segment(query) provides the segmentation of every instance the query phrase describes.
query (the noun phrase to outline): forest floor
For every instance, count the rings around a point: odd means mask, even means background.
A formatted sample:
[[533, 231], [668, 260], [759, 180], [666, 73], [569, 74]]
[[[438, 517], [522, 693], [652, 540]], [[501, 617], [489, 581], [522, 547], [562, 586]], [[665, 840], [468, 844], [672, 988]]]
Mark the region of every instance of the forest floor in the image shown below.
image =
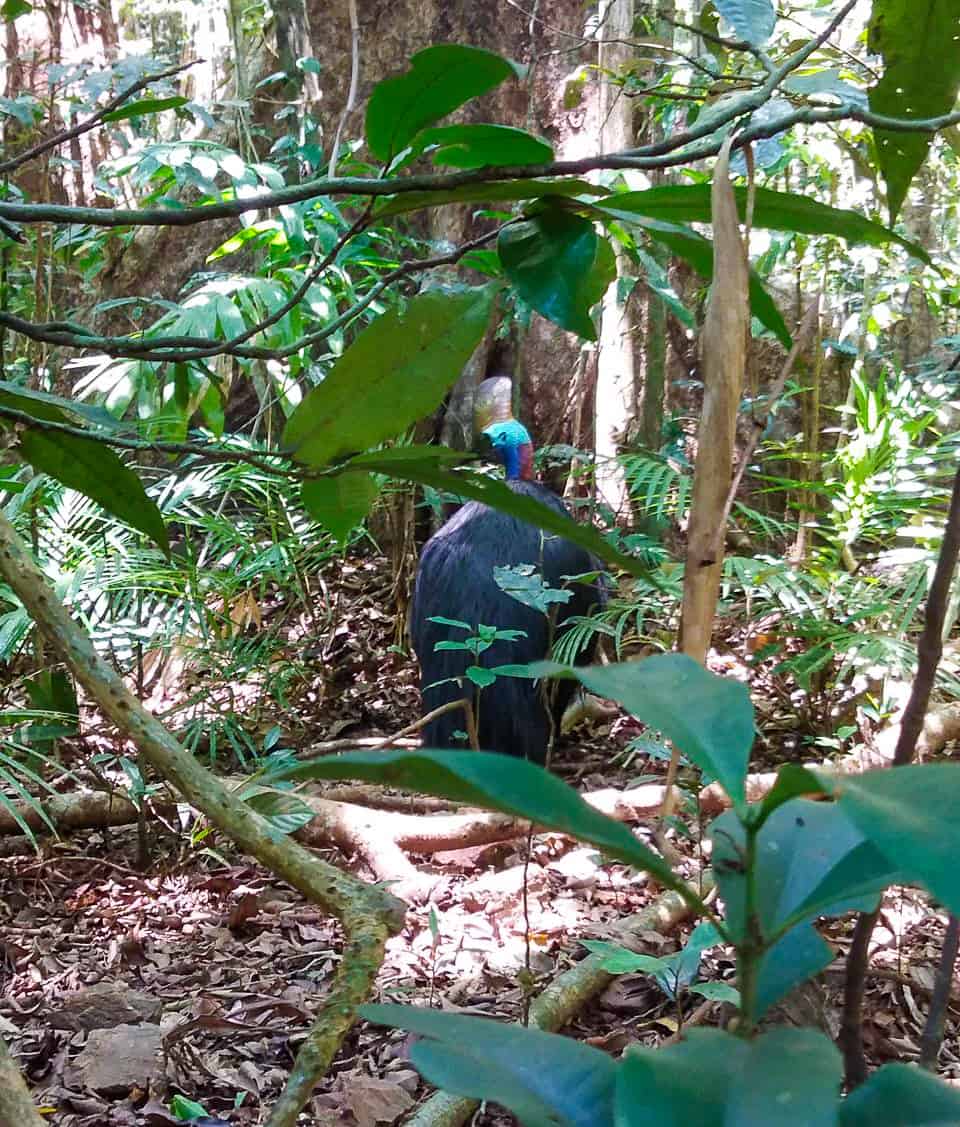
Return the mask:
[[[230, 1124], [253, 1124], [277, 1096], [339, 960], [340, 934], [330, 918], [218, 839], [149, 822], [149, 864], [137, 865], [143, 841], [136, 826], [93, 830], [0, 859], [0, 1034], [8, 1040], [49, 1122], [60, 1127], [177, 1124], [170, 1098], [179, 1092]], [[618, 922], [650, 905], [660, 892], [649, 880], [555, 833], [521, 839], [412, 857], [430, 895], [411, 904], [403, 931], [389, 942], [375, 1000], [404, 1002], [520, 1021], [526, 1001], [587, 953], [580, 939], [621, 939]], [[396, 731], [418, 715], [414, 662], [398, 649], [383, 564], [359, 561], [321, 653], [321, 669], [296, 699], [303, 721], [295, 745]], [[942, 937], [944, 919], [910, 890], [886, 899], [868, 985], [865, 1036], [871, 1062], [915, 1059]], [[399, 1122], [428, 1091], [409, 1062], [403, 1034], [359, 1023], [301, 1122], [362, 1127]], [[563, 1030], [617, 1055], [630, 1044], [659, 1046], [691, 1022], [720, 1026], [730, 1017], [730, 1006], [683, 989], [671, 1000], [648, 974], [615, 977]], [[663, 778], [663, 760], [624, 752], [640, 727], [623, 715], [565, 739], [553, 769], [583, 793]], [[783, 1007], [775, 1019], [816, 1026], [835, 1037], [839, 1022], [842, 962], [852, 926], [847, 918], [822, 926], [838, 957], [834, 968]], [[645, 929], [634, 946], [647, 955], [662, 956], [679, 950], [692, 924], [665, 933]], [[960, 1079], [960, 1006], [952, 1007], [940, 1065], [945, 1076]], [[694, 817], [687, 833], [670, 834], [691, 875], [702, 865], [702, 828]], [[729, 953], [718, 946], [702, 955], [698, 981], [729, 982], [735, 969]], [[369, 880], [363, 860], [327, 849], [322, 856]], [[780, 739], [767, 733], [760, 770], [775, 766]], [[782, 698], [758, 700], [758, 717], [782, 715]], [[491, 1108], [473, 1121], [487, 1126], [514, 1122]], [[75, 743], [76, 769], [90, 747]], [[243, 686], [232, 686], [231, 701], [244, 700]], [[117, 750], [101, 735], [99, 750]]]

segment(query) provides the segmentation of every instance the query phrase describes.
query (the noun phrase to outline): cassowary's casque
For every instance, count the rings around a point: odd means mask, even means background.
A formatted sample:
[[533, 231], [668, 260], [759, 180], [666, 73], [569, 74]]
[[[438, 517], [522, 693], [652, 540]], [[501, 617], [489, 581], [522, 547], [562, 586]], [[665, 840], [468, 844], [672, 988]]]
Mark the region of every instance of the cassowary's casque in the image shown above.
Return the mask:
[[[475, 501], [464, 505], [425, 545], [419, 562], [412, 607], [411, 634], [421, 668], [421, 688], [424, 714], [447, 702], [471, 695], [476, 702], [478, 690], [462, 675], [475, 658], [464, 650], [434, 649], [440, 641], [464, 641], [464, 631], [429, 621], [437, 616], [477, 625], [526, 631], [517, 641], [496, 641], [478, 658], [485, 667], [540, 660], [547, 656], [550, 629], [545, 615], [502, 592], [493, 579], [494, 567], [534, 564], [550, 587], [564, 587], [563, 577], [595, 571], [599, 564], [585, 549]], [[539, 685], [533, 680], [502, 676], [479, 693], [478, 730], [480, 749], [525, 757], [538, 762], [544, 761], [552, 728]], [[479, 385], [478, 422], [504, 467], [509, 487], [566, 514], [567, 508], [553, 492], [532, 480], [532, 446], [529, 434], [519, 422], [507, 416], [489, 423], [491, 414], [508, 415], [510, 380], [498, 376]], [[453, 734], [466, 728], [462, 710], [453, 710], [432, 721], [423, 731], [423, 746], [432, 748], [465, 747]], [[587, 614], [604, 600], [600, 583], [574, 584], [569, 602], [558, 604], [556, 631], [572, 616]], [[573, 681], [564, 680], [554, 683], [554, 720], [559, 730], [559, 719], [575, 688]]]

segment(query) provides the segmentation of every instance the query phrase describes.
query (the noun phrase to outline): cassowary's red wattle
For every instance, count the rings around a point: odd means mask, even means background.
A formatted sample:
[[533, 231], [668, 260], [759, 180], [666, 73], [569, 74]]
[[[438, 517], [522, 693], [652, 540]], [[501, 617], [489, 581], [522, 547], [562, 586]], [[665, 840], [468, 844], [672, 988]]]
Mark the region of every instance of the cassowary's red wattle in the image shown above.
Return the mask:
[[[564, 577], [597, 570], [597, 561], [581, 547], [474, 501], [463, 506], [425, 545], [419, 563], [412, 607], [411, 634], [421, 668], [421, 688], [424, 713], [464, 696], [477, 697], [477, 690], [463, 675], [473, 656], [463, 651], [434, 648], [439, 641], [463, 641], [464, 631], [429, 621], [435, 616], [502, 629], [522, 629], [526, 636], [514, 641], [497, 641], [478, 658], [483, 667], [539, 661], [548, 655], [550, 629], [544, 615], [504, 593], [493, 580], [494, 567], [536, 565], [549, 587], [564, 587]], [[480, 748], [544, 762], [552, 726], [538, 684], [528, 679], [502, 676], [480, 692], [477, 711]], [[533, 448], [527, 430], [514, 419], [504, 419], [483, 428], [505, 470], [510, 488], [567, 515], [566, 506], [552, 491], [531, 480]], [[465, 747], [453, 734], [466, 728], [462, 710], [454, 710], [430, 722], [422, 734], [425, 748]], [[603, 599], [602, 588], [596, 583], [574, 585], [571, 600], [558, 606], [557, 633], [569, 617], [588, 615]], [[573, 681], [557, 681], [554, 705], [556, 725], [574, 690]]]

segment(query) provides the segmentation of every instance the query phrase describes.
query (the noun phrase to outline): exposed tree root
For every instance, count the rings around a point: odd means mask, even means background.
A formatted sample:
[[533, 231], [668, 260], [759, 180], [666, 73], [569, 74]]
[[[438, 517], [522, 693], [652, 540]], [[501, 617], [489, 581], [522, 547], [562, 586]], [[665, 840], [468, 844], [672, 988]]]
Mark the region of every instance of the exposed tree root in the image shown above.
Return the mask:
[[[555, 979], [532, 1003], [529, 1024], [544, 1031], [556, 1032], [569, 1022], [590, 999], [602, 991], [615, 976], [602, 969], [600, 956], [590, 955]], [[618, 922], [616, 929], [624, 940], [652, 931], [665, 933], [688, 917], [690, 909], [677, 892], [666, 891], [644, 910]], [[437, 1092], [427, 1100], [407, 1122], [407, 1127], [458, 1127], [467, 1122], [479, 1104], [475, 1100]], [[696, 893], [703, 896], [712, 884], [709, 874], [705, 874]]]
[[[878, 733], [873, 748], [862, 748], [836, 761], [807, 762], [804, 766], [819, 770], [823, 769], [842, 774], [856, 774], [871, 769], [890, 766], [902, 727], [898, 723]], [[939, 706], [926, 715], [917, 745], [917, 759], [940, 752], [947, 743], [960, 739], [960, 704], [952, 703]], [[713, 783], [701, 789], [699, 797], [702, 811], [709, 815], [718, 814], [730, 804], [718, 783]], [[751, 773], [747, 776], [746, 795], [749, 802], [761, 801], [772, 787], [777, 777], [775, 772]]]
[[327, 995], [319, 1007], [317, 1019], [300, 1051], [285, 1088], [269, 1116], [268, 1127], [292, 1127], [353, 1023], [356, 1006], [366, 999], [382, 959], [387, 938], [403, 924], [403, 904], [383, 890], [374, 888], [323, 862], [291, 839], [277, 834], [268, 823], [199, 764], [139, 702], [112, 667], [99, 656], [90, 639], [56, 597], [48, 581], [26, 551], [10, 523], [0, 513], [0, 574], [100, 709], [139, 750], [140, 754], [193, 805], [240, 847], [336, 917], [344, 928], [344, 950]]

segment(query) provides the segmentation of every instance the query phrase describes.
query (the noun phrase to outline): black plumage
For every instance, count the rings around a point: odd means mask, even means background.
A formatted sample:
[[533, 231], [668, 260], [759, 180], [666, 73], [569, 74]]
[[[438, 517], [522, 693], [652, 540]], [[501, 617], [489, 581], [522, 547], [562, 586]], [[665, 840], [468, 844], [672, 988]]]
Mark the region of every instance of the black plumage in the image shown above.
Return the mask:
[[[445, 703], [467, 696], [477, 702], [479, 747], [544, 762], [552, 726], [538, 682], [504, 675], [480, 691], [463, 675], [474, 656], [462, 650], [434, 649], [438, 641], [463, 641], [465, 631], [429, 621], [436, 616], [484, 626], [525, 631], [525, 636], [513, 641], [496, 640], [476, 662], [485, 667], [536, 661], [548, 656], [551, 629], [545, 615], [501, 591], [492, 575], [496, 566], [535, 565], [549, 587], [565, 587], [564, 577], [596, 571], [597, 562], [586, 549], [475, 501], [464, 505], [425, 545], [419, 562], [412, 607], [411, 634], [421, 669], [421, 688], [424, 714]], [[565, 504], [545, 486], [515, 476], [529, 471], [532, 452], [525, 429], [512, 420], [486, 429], [507, 469], [509, 487], [567, 515]], [[567, 618], [589, 614], [604, 598], [600, 581], [574, 584], [570, 600], [557, 605], [555, 632], [559, 635]], [[423, 731], [423, 746], [437, 748], [467, 746], [453, 734], [466, 728], [462, 710], [453, 710], [431, 721]], [[552, 682], [552, 709], [557, 731], [562, 713], [576, 688], [571, 680]], [[592, 646], [581, 660], [592, 658]]]

